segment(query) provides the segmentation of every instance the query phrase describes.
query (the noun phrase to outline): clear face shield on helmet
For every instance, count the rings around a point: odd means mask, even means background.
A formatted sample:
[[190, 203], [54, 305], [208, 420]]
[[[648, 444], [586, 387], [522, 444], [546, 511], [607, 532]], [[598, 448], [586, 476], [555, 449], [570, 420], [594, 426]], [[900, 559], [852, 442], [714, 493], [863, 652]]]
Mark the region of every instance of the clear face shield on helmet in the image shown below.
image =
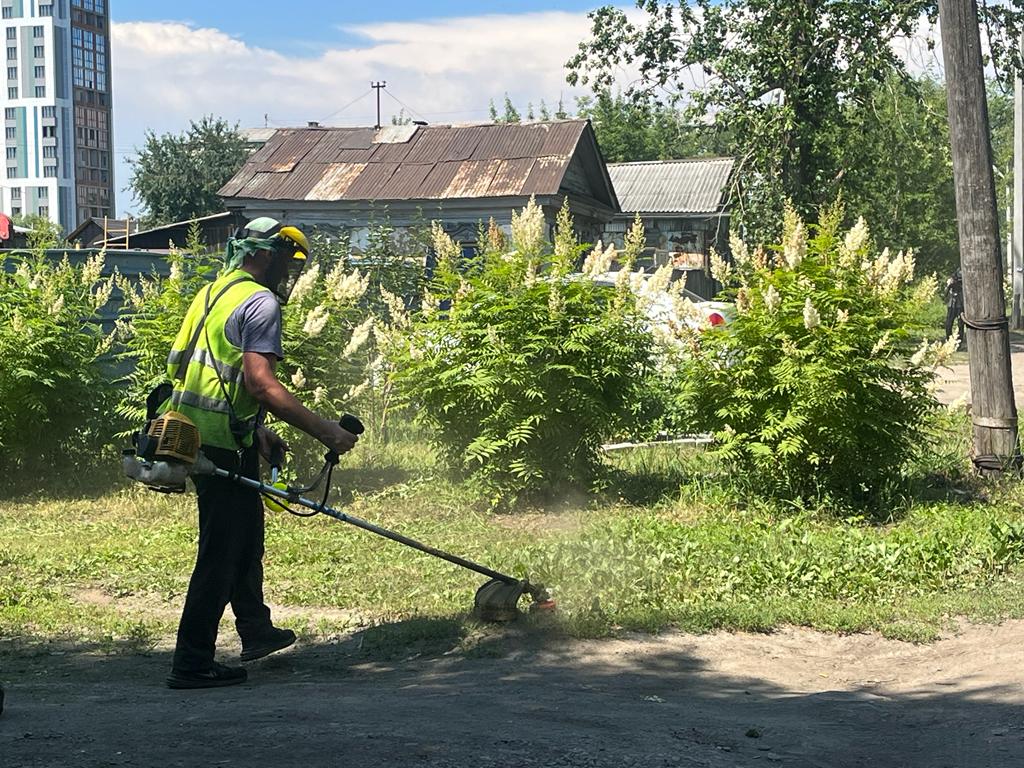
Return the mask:
[[294, 227], [287, 226], [282, 228], [273, 236], [275, 259], [281, 259], [283, 263], [280, 268], [283, 273], [273, 291], [282, 305], [286, 304], [299, 278], [307, 265], [308, 257], [308, 241], [302, 232]]

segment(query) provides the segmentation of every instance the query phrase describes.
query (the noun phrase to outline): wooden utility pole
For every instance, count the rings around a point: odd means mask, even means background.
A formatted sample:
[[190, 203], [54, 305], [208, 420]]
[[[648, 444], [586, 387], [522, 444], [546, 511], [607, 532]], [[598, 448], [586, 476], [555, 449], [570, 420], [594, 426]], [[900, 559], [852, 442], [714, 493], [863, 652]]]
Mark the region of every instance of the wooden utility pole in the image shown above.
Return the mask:
[[964, 316], [969, 353], [973, 434], [973, 462], [984, 473], [998, 473], [1018, 464], [1019, 457], [1016, 413], [1010, 364], [1009, 337], [1000, 266], [998, 221], [983, 67], [976, 0], [939, 0], [941, 36], [947, 87], [947, 99], [964, 292]]
[[1024, 318], [1021, 311], [1024, 298], [1024, 85], [1019, 74], [1014, 80], [1014, 140], [1013, 163], [1013, 201], [1012, 246], [1009, 257], [1011, 276], [1011, 327], [1016, 330], [1024, 329]]

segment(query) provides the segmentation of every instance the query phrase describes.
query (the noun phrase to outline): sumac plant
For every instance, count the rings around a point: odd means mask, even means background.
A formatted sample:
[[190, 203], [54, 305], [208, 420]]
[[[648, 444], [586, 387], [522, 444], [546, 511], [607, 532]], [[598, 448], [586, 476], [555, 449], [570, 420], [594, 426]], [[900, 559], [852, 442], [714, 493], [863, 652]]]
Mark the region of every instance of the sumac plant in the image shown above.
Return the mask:
[[770, 494], [794, 496], [825, 492], [852, 500], [870, 496], [898, 477], [909, 458], [924, 446], [924, 428], [937, 403], [930, 389], [935, 365], [955, 349], [956, 339], [946, 344], [918, 342], [918, 316], [937, 290], [933, 277], [914, 283], [913, 252], [874, 251], [863, 219], [845, 234], [840, 232], [841, 211], [838, 206], [822, 214], [819, 224], [808, 227], [792, 210], [786, 211], [782, 244], [752, 250], [735, 236], [732, 240], [733, 265], [713, 255], [714, 271], [738, 309], [735, 320], [725, 328], [706, 329], [684, 346], [676, 379], [683, 418], [691, 427], [715, 433], [718, 455], [735, 473]]
[[[570, 489], [587, 489], [598, 476], [600, 444], [631, 421], [653, 345], [626, 287], [618, 290], [572, 272], [584, 249], [577, 245], [567, 207], [559, 214], [554, 244], [546, 242], [544, 213], [533, 201], [520, 213], [513, 214], [510, 244], [494, 224], [481, 236], [482, 252], [463, 263], [459, 246], [435, 225], [434, 242], [438, 266], [419, 313], [415, 313], [406, 332], [392, 337], [387, 354], [400, 392], [452, 469], [464, 475], [496, 505], [543, 498]], [[590, 255], [588, 263], [607, 259], [604, 250]]]

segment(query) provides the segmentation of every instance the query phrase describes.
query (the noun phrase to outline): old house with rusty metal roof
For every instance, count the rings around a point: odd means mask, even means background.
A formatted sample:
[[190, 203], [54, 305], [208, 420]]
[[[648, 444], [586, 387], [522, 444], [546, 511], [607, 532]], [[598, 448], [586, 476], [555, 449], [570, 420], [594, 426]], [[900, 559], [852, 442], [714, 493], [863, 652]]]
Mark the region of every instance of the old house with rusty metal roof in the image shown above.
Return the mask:
[[357, 245], [373, 223], [386, 220], [397, 229], [436, 219], [459, 241], [468, 246], [476, 240], [478, 227], [493, 218], [500, 226], [510, 224], [512, 211], [524, 207], [532, 195], [543, 208], [551, 224], [567, 197], [580, 239], [595, 241], [620, 208], [591, 125], [588, 120], [562, 120], [519, 124], [444, 125], [405, 125], [370, 128], [311, 127], [276, 130], [219, 192], [227, 209], [247, 219], [266, 215], [320, 230], [352, 232]]
[[713, 247], [726, 254], [729, 225], [729, 203], [734, 159], [727, 157], [620, 163], [607, 166], [622, 211], [605, 228], [605, 242], [612, 241], [621, 247], [625, 233], [638, 214], [644, 225], [647, 244], [646, 255], [654, 266], [669, 263], [688, 272], [687, 283], [693, 291], [708, 298], [718, 290], [710, 278], [709, 250]]

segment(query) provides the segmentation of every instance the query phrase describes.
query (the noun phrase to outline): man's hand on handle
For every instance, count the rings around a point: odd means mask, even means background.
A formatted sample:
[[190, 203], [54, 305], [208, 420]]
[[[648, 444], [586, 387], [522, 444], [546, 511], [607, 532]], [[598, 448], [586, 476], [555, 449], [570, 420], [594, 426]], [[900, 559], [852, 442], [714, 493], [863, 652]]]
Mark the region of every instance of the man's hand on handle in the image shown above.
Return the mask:
[[255, 437], [259, 453], [269, 464], [280, 467], [284, 460], [284, 456], [290, 449], [286, 441], [267, 427], [261, 426], [256, 429]]
[[358, 440], [358, 436], [340, 426], [338, 422], [327, 419], [322, 419], [321, 430], [316, 436], [322, 443], [335, 453], [341, 455], [353, 450]]

